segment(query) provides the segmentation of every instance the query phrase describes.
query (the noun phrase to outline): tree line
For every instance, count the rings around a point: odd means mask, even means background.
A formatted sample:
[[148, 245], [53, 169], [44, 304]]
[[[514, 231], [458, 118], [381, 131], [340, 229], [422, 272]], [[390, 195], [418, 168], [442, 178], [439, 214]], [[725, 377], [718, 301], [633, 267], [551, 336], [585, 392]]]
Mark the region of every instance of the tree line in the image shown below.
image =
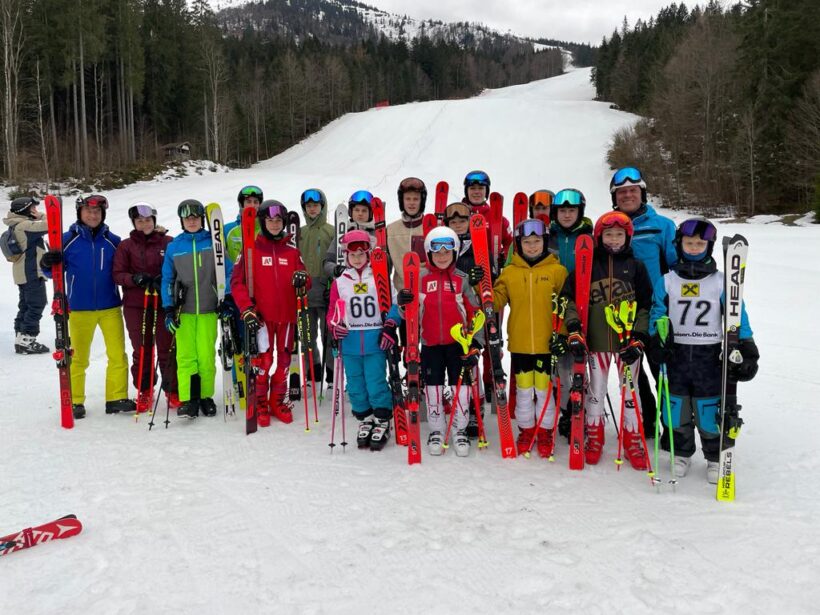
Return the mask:
[[509, 37], [483, 38], [471, 46], [421, 36], [410, 42], [388, 40], [371, 29], [370, 35], [345, 42], [327, 42], [316, 36], [275, 35], [249, 27], [235, 34], [219, 23], [205, 0], [3, 0], [0, 12], [0, 65], [2, 69], [0, 123], [2, 177], [11, 182], [35, 178], [92, 178], [98, 173], [162, 161], [164, 144], [190, 141], [194, 157], [241, 166], [275, 155], [346, 112], [366, 110], [381, 100], [393, 103], [471, 96], [488, 87], [502, 87], [562, 73], [561, 54], [556, 50], [534, 51], [531, 45]]
[[636, 163], [652, 178], [652, 188], [672, 207], [696, 207], [707, 211], [745, 214], [792, 212], [814, 206], [820, 213], [820, 4], [814, 0], [751, 0], [723, 9], [717, 1], [690, 10], [683, 4], [671, 4], [647, 22], [638, 22], [632, 29], [626, 23], [602, 42], [592, 74], [598, 98], [647, 117], [632, 128], [616, 134], [608, 156], [613, 166]]

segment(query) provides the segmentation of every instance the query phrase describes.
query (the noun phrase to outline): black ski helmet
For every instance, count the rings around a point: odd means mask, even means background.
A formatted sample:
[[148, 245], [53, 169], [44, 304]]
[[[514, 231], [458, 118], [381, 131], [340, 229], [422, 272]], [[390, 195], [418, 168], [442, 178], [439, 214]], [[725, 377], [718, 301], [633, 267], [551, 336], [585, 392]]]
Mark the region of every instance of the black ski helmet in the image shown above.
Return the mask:
[[177, 212], [183, 230], [185, 230], [183, 220], [188, 217], [199, 217], [202, 223], [202, 227], [205, 228], [206, 222], [206, 214], [204, 205], [200, 201], [193, 199], [185, 199], [178, 206]]
[[262, 189], [257, 186], [253, 185], [248, 185], [241, 188], [238, 194], [237, 199], [240, 209], [244, 208], [244, 201], [246, 197], [252, 196], [257, 198], [261, 203], [263, 200], [263, 193]]
[[[531, 265], [536, 264], [545, 258], [549, 255], [549, 227], [542, 219], [537, 218], [520, 221], [514, 230], [514, 239], [517, 253], [527, 262]], [[541, 237], [543, 242], [542, 253], [537, 257], [533, 259], [524, 256], [521, 245], [522, 239], [533, 235]]]
[[684, 258], [682, 247], [682, 238], [685, 236], [700, 238], [708, 242], [705, 258], [709, 259], [712, 255], [717, 236], [717, 230], [714, 224], [704, 216], [697, 215], [689, 218], [681, 222], [677, 227], [674, 242], [679, 261]]
[[78, 196], [75, 202], [75, 204], [77, 215], [77, 220], [81, 222], [80, 213], [81, 207], [99, 208], [102, 216], [102, 222], [105, 222], [107, 209], [109, 204], [107, 198], [98, 194], [93, 194], [86, 197]]
[[426, 186], [422, 180], [416, 177], [407, 177], [400, 182], [397, 192], [399, 207], [401, 212], [405, 213], [403, 198], [405, 192], [418, 192], [421, 196], [421, 205], [418, 216], [424, 214], [427, 196], [427, 191]]
[[324, 211], [327, 205], [326, 196], [322, 190], [314, 188], [310, 188], [303, 192], [300, 197], [300, 204], [304, 213], [307, 203], [318, 203]]
[[29, 196], [15, 198], [11, 203], [10, 210], [13, 213], [24, 215], [31, 217], [30, 211], [31, 207], [39, 204], [39, 201], [35, 197]]
[[[269, 239], [274, 240], [281, 239], [287, 233], [288, 211], [284, 204], [279, 201], [272, 199], [268, 199], [263, 202], [256, 213], [260, 223], [260, 230], [263, 235]], [[277, 235], [273, 235], [266, 227], [265, 221], [279, 216], [282, 221], [282, 230]]]
[[491, 184], [489, 176], [486, 172], [479, 170], [475, 170], [466, 174], [464, 181], [464, 198], [469, 200], [468, 198], [467, 191], [470, 186], [477, 185], [481, 185], [486, 187], [485, 195], [485, 199], [489, 198]]
[[578, 208], [578, 223], [584, 218], [586, 201], [583, 193], [579, 190], [572, 188], [567, 188], [559, 191], [553, 198], [550, 207], [550, 220], [557, 223], [557, 209], [563, 207], [573, 207]]
[[369, 217], [367, 222], [373, 222], [373, 214], [372, 201], [374, 196], [370, 191], [364, 190], [358, 190], [352, 194], [348, 201], [348, 215], [349, 219], [353, 220], [352, 210], [355, 205], [365, 205], [369, 210]]

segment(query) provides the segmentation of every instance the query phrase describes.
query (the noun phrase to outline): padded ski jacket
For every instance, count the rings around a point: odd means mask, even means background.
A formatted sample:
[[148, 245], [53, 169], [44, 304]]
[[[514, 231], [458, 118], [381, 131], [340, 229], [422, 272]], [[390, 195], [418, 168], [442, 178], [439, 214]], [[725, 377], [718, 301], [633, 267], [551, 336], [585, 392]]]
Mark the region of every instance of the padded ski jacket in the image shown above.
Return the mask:
[[298, 247], [305, 267], [311, 279], [311, 289], [308, 296], [310, 307], [322, 306], [324, 302], [324, 295], [328, 282], [328, 276], [324, 269], [324, 261], [327, 252], [333, 243], [335, 233], [334, 226], [327, 222], [327, 207], [323, 206], [315, 219], [306, 221], [305, 225], [301, 227]]
[[[449, 345], [455, 343], [449, 330], [456, 324], [465, 325], [472, 319], [473, 315], [479, 308], [478, 297], [468, 282], [467, 275], [455, 268], [454, 264], [447, 269], [440, 269], [428, 263], [420, 278], [419, 291], [419, 315], [421, 344], [425, 346]], [[483, 343], [483, 330], [475, 335], [476, 341]]]
[[114, 281], [123, 288], [123, 305], [127, 307], [143, 307], [145, 290], [133, 283], [132, 276], [137, 273], [145, 273], [154, 277], [160, 276], [167, 246], [172, 241], [172, 237], [168, 235], [166, 229], [158, 226], [151, 234], [147, 235], [140, 231], [132, 230], [129, 237], [120, 243], [114, 256], [113, 271]]
[[635, 258], [643, 262], [652, 281], [653, 287], [659, 283], [662, 277], [677, 260], [677, 254], [674, 244], [676, 225], [671, 219], [657, 213], [651, 205], [645, 205], [645, 211], [641, 210], [632, 218], [634, 233], [631, 243], [631, 248]]
[[[184, 232], [167, 245], [162, 270], [161, 303], [166, 310], [172, 310], [175, 304], [177, 291], [184, 289], [185, 297], [181, 308], [182, 313], [200, 314], [216, 312], [217, 300], [215, 262], [210, 234], [208, 230], [202, 229], [194, 233]], [[232, 264], [229, 259], [225, 259], [226, 277], [230, 275]]]
[[528, 354], [549, 354], [549, 343], [553, 332], [552, 321], [552, 293], [560, 294], [567, 277], [567, 271], [554, 255], [549, 255], [532, 267], [518, 254], [513, 254], [510, 264], [503, 269], [499, 278], [494, 285], [494, 309], [500, 313], [506, 304], [510, 304], [510, 312], [507, 326], [509, 351], [513, 353]]
[[12, 268], [14, 283], [19, 285], [35, 281], [45, 276], [39, 267], [39, 261], [45, 249], [44, 237], [47, 233], [47, 222], [45, 216], [40, 219], [34, 219], [22, 214], [10, 212], [3, 222], [11, 228], [19, 245], [23, 252], [17, 260], [13, 263]]
[[403, 269], [402, 264], [405, 255], [412, 249], [416, 249], [422, 261], [424, 260], [423, 237], [423, 229], [420, 218], [412, 220], [402, 214], [402, 218], [386, 226], [388, 252], [395, 266], [393, 272], [393, 289], [400, 289], [404, 288]]
[[[272, 240], [260, 233], [254, 243], [252, 270], [253, 299], [249, 290], [246, 268], [241, 257], [233, 269], [231, 281], [232, 297], [241, 312], [253, 306], [266, 323], [292, 323], [297, 321], [296, 291], [292, 285], [293, 273], [306, 270], [298, 250], [288, 244], [288, 235], [276, 240]], [[310, 290], [311, 280], [308, 276], [307, 289]]]
[[569, 230], [565, 229], [559, 224], [553, 221], [550, 225], [549, 251], [557, 257], [561, 265], [565, 267], [569, 273], [574, 272], [575, 266], [575, 244], [579, 236], [584, 235], [591, 235], [593, 231], [593, 224], [589, 218], [583, 218], [579, 224]]

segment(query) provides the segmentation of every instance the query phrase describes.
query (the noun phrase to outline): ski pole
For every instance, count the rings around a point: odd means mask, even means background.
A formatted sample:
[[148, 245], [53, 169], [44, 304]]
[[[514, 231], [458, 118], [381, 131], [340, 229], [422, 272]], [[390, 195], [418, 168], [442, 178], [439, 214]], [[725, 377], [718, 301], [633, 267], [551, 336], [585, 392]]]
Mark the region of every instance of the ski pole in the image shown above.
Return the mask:
[[[149, 289], [147, 286], [144, 292], [143, 309], [141, 321], [141, 338], [138, 365], [138, 372], [137, 391], [138, 401], [142, 391], [144, 357], [145, 351], [146, 325], [149, 299], [150, 295]], [[135, 412], [135, 422], [138, 421], [139, 411]]]
[[[671, 401], [669, 395], [669, 384], [667, 368], [666, 362], [660, 364], [660, 381], [658, 385], [658, 400], [663, 395], [665, 405], [669, 440], [670, 446], [670, 483], [674, 490], [677, 483], [675, 464], [674, 433], [671, 412]], [[664, 316], [656, 321], [657, 332], [664, 345], [667, 343], [669, 332], [669, 320], [668, 316]], [[655, 445], [656, 457], [655, 462], [657, 468], [658, 462], [657, 456], [658, 452], [659, 429], [658, 425], [661, 421], [661, 415], [660, 404], [658, 403], [656, 422], [656, 441]]]

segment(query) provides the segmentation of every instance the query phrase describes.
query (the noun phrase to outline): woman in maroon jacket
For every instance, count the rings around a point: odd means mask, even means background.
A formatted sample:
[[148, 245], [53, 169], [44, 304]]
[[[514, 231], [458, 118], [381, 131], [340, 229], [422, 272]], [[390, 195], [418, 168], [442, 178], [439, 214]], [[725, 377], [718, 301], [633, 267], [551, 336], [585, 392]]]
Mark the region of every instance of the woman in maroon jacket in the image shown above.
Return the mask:
[[[134, 384], [138, 392], [137, 403], [137, 412], [147, 412], [153, 403], [150, 388], [152, 370], [150, 350], [153, 344], [152, 333], [155, 337], [157, 357], [161, 375], [169, 374], [168, 380], [162, 377], [162, 387], [168, 397], [170, 407], [177, 407], [179, 403], [175, 384], [168, 382], [174, 378], [166, 370], [172, 336], [163, 325], [165, 316], [160, 300], [157, 304], [156, 318], [152, 317], [154, 302], [154, 292], [158, 293], [161, 281], [161, 270], [167, 244], [172, 240], [165, 229], [156, 225], [156, 210], [148, 203], [140, 202], [129, 208], [128, 214], [134, 226], [129, 237], [120, 243], [115, 254], [113, 266], [114, 282], [123, 287], [123, 309], [126, 327], [132, 346], [132, 361], [131, 372]], [[141, 375], [139, 368], [140, 349], [143, 343], [142, 331], [146, 293], [149, 293], [147, 313], [145, 317], [145, 350]], [[158, 382], [154, 373], [154, 383]]]

